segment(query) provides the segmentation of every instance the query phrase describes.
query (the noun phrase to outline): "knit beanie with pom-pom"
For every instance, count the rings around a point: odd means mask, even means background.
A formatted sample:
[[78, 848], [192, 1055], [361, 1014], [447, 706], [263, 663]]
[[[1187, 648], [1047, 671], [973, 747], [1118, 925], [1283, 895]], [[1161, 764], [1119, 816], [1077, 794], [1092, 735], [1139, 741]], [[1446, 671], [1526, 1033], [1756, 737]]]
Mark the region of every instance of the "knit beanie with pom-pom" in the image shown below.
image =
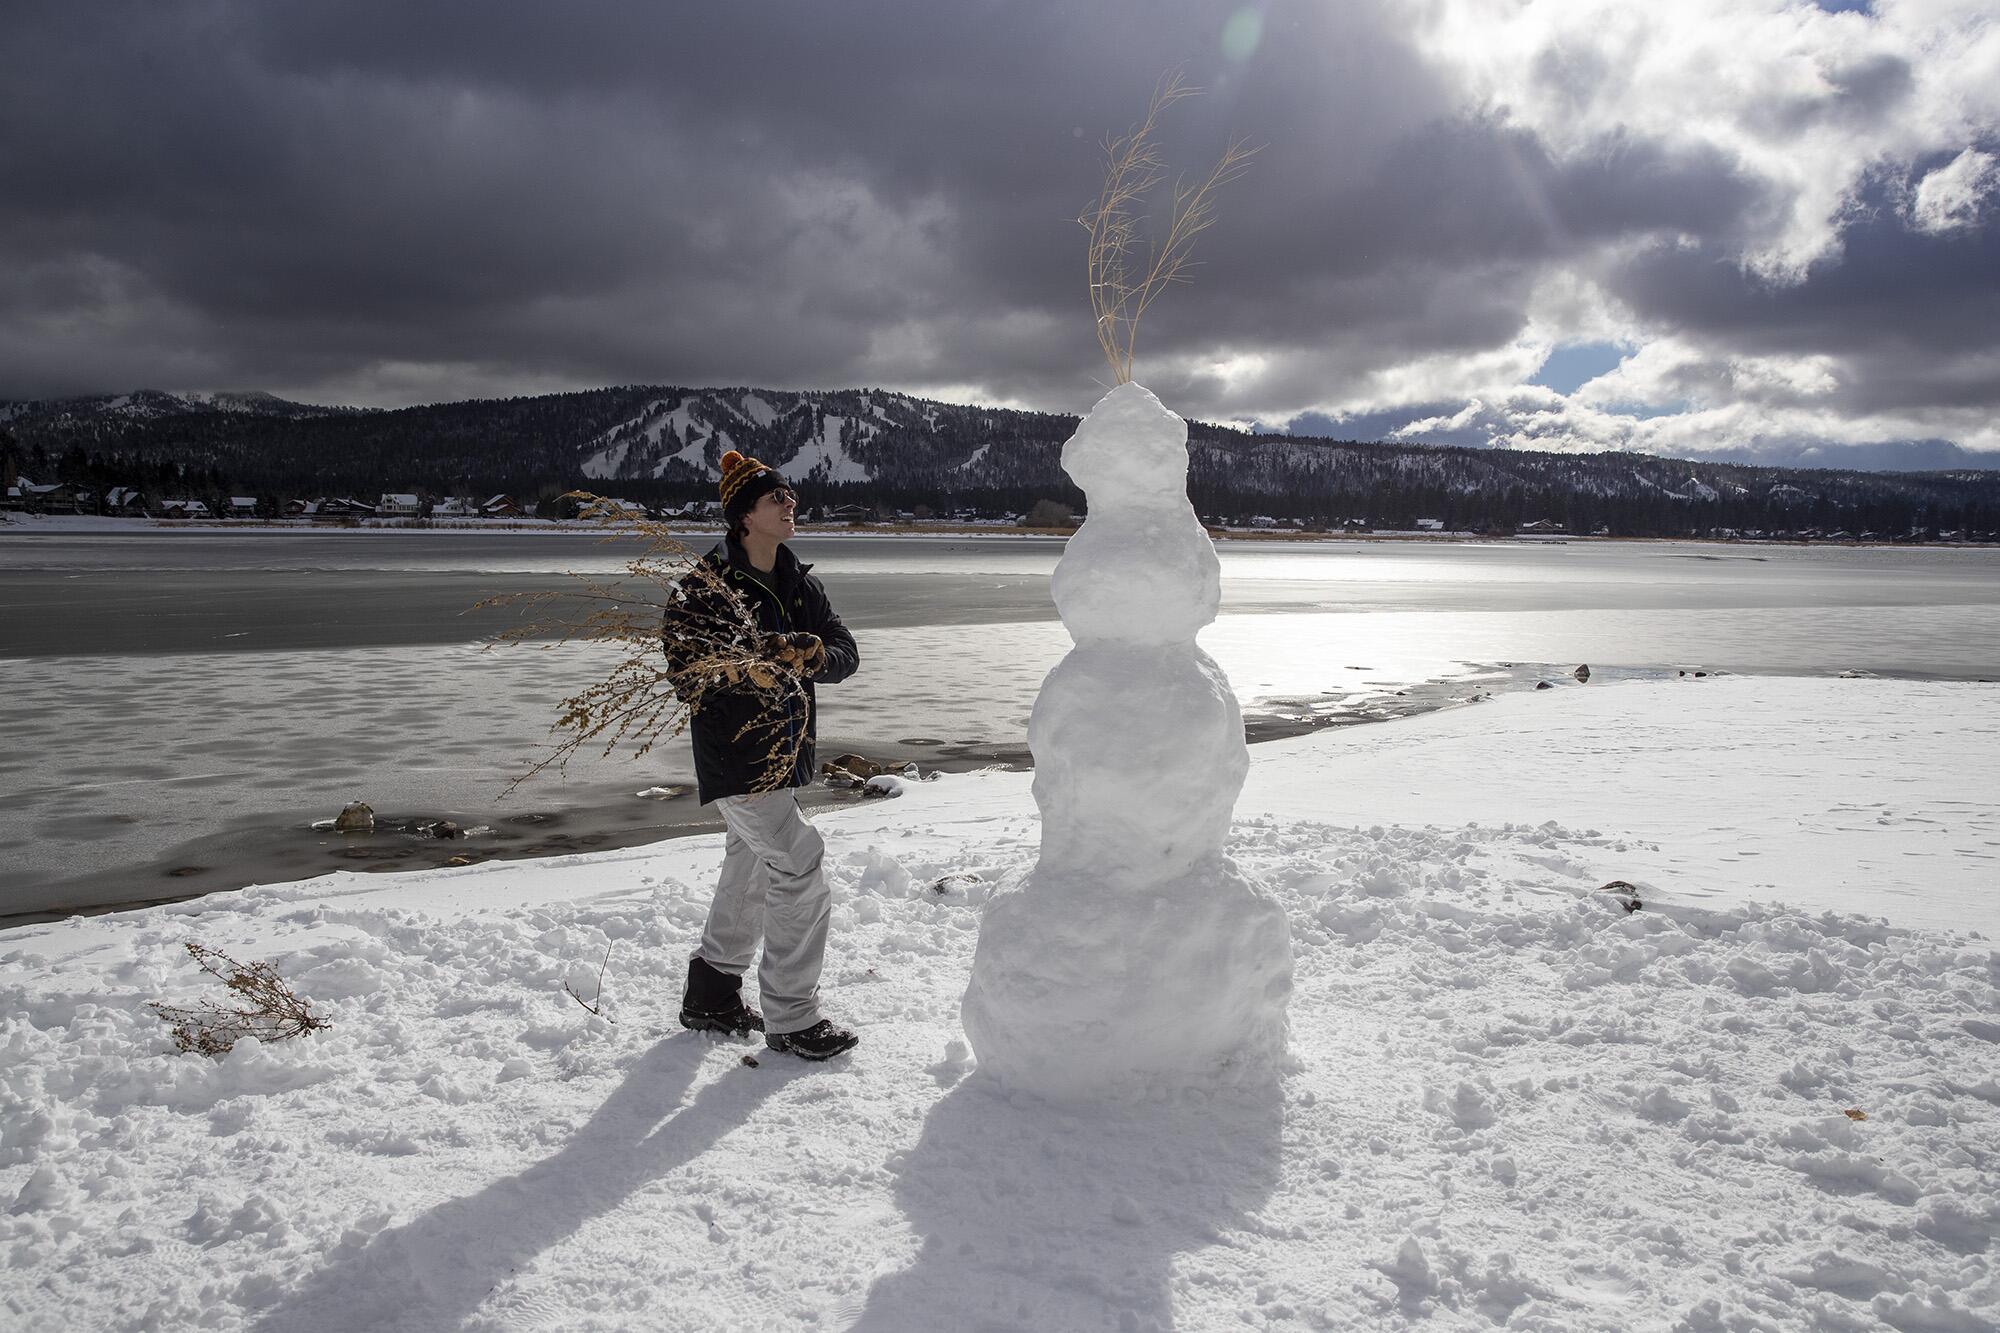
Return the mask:
[[721, 459], [722, 474], [720, 492], [725, 519], [732, 527], [749, 512], [765, 493], [788, 486], [778, 472], [760, 461], [730, 449]]

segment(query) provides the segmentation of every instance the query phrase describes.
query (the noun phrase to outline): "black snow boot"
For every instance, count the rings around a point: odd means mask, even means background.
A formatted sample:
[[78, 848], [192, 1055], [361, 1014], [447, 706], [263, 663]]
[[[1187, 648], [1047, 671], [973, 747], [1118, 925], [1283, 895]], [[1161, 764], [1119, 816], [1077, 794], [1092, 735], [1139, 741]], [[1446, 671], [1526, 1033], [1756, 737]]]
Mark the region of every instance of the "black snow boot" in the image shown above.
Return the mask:
[[858, 1036], [823, 1019], [806, 1029], [791, 1033], [766, 1033], [766, 1044], [772, 1050], [796, 1055], [806, 1060], [823, 1061], [853, 1048], [858, 1042]]
[[688, 981], [679, 1021], [684, 1028], [699, 1031], [710, 1031], [741, 1036], [764, 1029], [762, 1017], [746, 1006], [740, 998], [741, 978], [721, 971], [696, 957], [690, 960]]

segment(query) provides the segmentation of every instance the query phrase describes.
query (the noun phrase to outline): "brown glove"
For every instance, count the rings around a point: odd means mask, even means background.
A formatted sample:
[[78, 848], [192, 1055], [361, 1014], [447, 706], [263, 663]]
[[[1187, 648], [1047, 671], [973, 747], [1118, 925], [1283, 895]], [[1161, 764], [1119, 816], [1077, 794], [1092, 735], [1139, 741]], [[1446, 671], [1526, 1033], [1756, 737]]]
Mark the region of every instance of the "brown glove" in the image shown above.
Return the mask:
[[773, 635], [767, 642], [769, 654], [777, 663], [798, 676], [808, 678], [818, 673], [825, 666], [826, 656], [823, 644], [818, 636], [810, 633], [800, 632], [783, 635]]

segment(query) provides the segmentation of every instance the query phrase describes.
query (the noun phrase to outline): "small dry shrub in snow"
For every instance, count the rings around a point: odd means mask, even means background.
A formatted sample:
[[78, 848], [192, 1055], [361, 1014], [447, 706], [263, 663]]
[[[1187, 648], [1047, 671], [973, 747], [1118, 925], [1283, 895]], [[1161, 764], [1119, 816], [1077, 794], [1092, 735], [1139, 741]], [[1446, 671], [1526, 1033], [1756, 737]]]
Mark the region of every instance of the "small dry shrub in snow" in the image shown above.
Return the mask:
[[221, 981], [248, 1007], [233, 1008], [207, 1000], [191, 1008], [152, 1002], [146, 1006], [171, 1024], [178, 1049], [214, 1056], [228, 1052], [236, 1042], [248, 1036], [267, 1043], [330, 1027], [330, 1021], [315, 1015], [308, 1000], [297, 995], [268, 962], [242, 964], [219, 950], [191, 941], [184, 947], [204, 970]]
[[604, 970], [607, 965], [612, 946], [608, 944], [597, 975], [593, 999], [586, 1001], [569, 979], [564, 982], [563, 988], [577, 1003], [594, 1016], [603, 1017], [609, 1022], [616, 1022], [602, 1011], [602, 986]]
[[581, 504], [578, 518], [597, 523], [609, 539], [637, 536], [649, 544], [644, 554], [626, 564], [623, 575], [608, 581], [572, 573], [575, 586], [566, 591], [498, 596], [479, 607], [516, 603], [589, 609], [582, 615], [558, 615], [516, 627], [499, 636], [501, 644], [539, 640], [543, 649], [578, 643], [614, 646], [621, 655], [603, 675], [563, 700], [553, 730], [563, 737], [554, 750], [509, 785], [508, 791], [551, 766], [561, 773], [570, 757], [585, 746], [601, 743], [603, 755], [629, 743], [634, 760], [646, 755], [656, 742], [680, 735], [707, 698], [715, 691], [750, 692], [761, 707], [734, 739], [763, 747], [759, 792], [782, 788], [797, 761], [805, 728], [789, 725], [795, 701], [810, 709], [804, 663], [774, 651], [753, 610], [723, 574], [674, 536], [664, 523], [636, 516], [617, 502], [581, 490], [564, 496]]

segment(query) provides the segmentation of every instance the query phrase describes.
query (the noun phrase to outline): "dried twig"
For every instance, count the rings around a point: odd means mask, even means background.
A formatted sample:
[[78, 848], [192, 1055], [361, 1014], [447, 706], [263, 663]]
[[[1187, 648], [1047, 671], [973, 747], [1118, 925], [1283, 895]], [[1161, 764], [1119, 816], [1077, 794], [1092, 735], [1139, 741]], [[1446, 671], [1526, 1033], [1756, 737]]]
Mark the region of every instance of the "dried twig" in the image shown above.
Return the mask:
[[1173, 104], [1200, 91], [1185, 84], [1178, 69], [1160, 77], [1143, 121], [1125, 135], [1106, 140], [1106, 177], [1097, 202], [1077, 221], [1089, 232], [1088, 279], [1097, 337], [1118, 384], [1132, 380], [1133, 349], [1140, 320], [1147, 308], [1168, 285], [1190, 280], [1192, 246], [1197, 236], [1213, 224], [1217, 191], [1243, 174], [1259, 148], [1234, 138], [1207, 177], [1197, 183], [1176, 181], [1166, 238], [1151, 251], [1142, 276], [1136, 277], [1129, 266], [1144, 214], [1139, 211], [1146, 196], [1164, 179], [1165, 165], [1154, 136], [1161, 114]]
[[802, 749], [809, 700], [800, 663], [773, 659], [754, 611], [723, 574], [675, 537], [663, 522], [636, 517], [614, 501], [578, 490], [563, 497], [580, 502], [580, 518], [598, 523], [611, 540], [634, 534], [648, 542], [646, 552], [626, 565], [624, 575], [608, 581], [572, 573], [575, 586], [565, 591], [502, 595], [479, 602], [474, 609], [502, 605], [590, 609], [580, 616], [555, 614], [505, 631], [488, 647], [536, 640], [543, 649], [578, 643], [614, 645], [623, 655], [604, 675], [561, 701], [559, 715], [550, 730], [563, 736], [553, 750], [509, 783], [502, 796], [550, 767], [563, 773], [571, 756], [600, 741], [603, 756], [629, 743], [633, 760], [644, 756], [660, 741], [681, 735], [702, 706], [723, 693], [754, 699], [758, 708], [733, 739], [762, 745], [758, 792], [784, 787]]
[[601, 1007], [603, 974], [614, 942], [608, 943], [597, 977], [593, 1000], [587, 1001], [565, 980], [563, 988], [577, 1003], [594, 1016], [603, 1017], [609, 1022], [616, 1022], [602, 1013]]
[[204, 970], [221, 981], [251, 1006], [247, 1008], [230, 1008], [207, 1000], [190, 1008], [151, 1002], [146, 1006], [174, 1026], [173, 1033], [179, 1050], [214, 1056], [228, 1052], [237, 1041], [250, 1036], [267, 1043], [331, 1027], [331, 1022], [314, 1014], [310, 1002], [297, 995], [268, 962], [243, 965], [221, 951], [190, 940], [184, 947]]

